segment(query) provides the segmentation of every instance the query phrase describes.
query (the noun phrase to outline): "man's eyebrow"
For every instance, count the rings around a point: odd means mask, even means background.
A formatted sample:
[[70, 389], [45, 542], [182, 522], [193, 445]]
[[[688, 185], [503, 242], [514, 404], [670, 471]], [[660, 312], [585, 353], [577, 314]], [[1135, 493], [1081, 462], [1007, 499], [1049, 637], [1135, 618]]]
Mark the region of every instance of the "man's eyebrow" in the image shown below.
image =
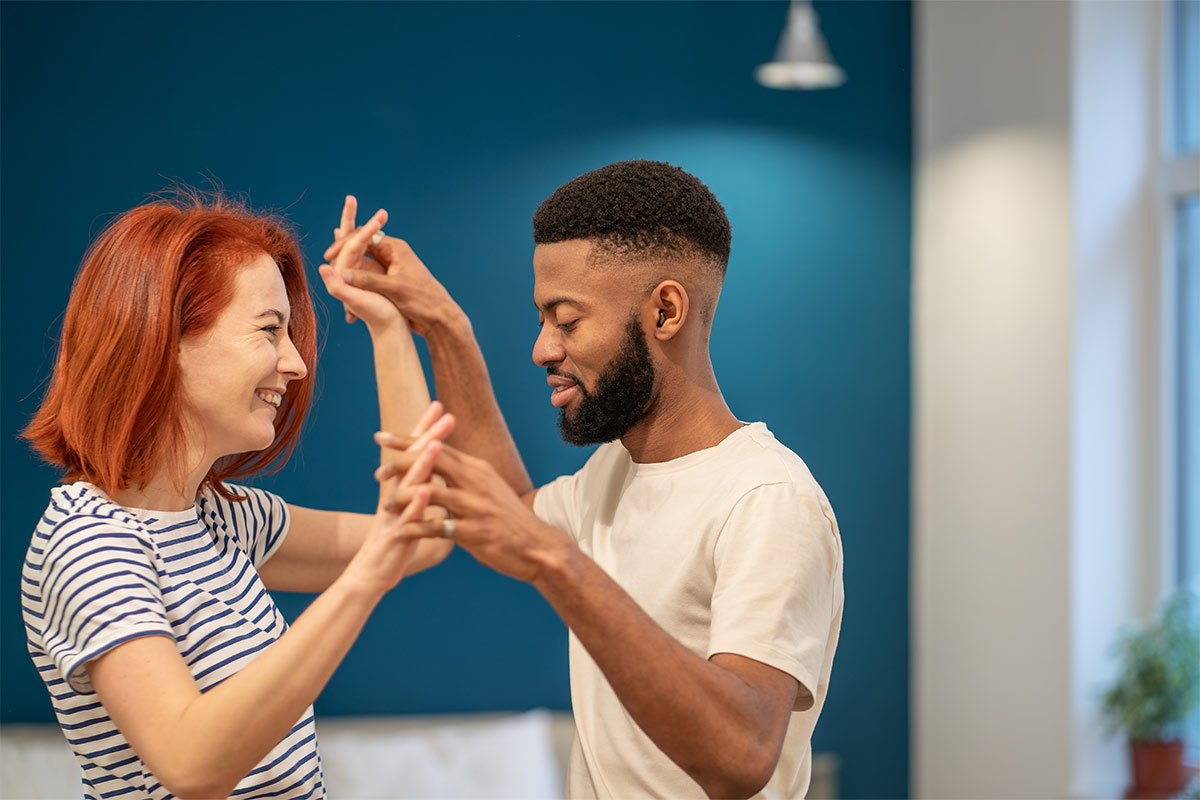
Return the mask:
[[284, 324], [287, 320], [287, 316], [279, 310], [273, 308], [262, 312], [255, 318], [258, 319], [268, 316], [274, 315], [280, 324]]
[[571, 305], [581, 309], [586, 306], [578, 300], [565, 296], [561, 296], [550, 299], [541, 304], [534, 302], [535, 308], [544, 313], [549, 313], [557, 306], [561, 304]]

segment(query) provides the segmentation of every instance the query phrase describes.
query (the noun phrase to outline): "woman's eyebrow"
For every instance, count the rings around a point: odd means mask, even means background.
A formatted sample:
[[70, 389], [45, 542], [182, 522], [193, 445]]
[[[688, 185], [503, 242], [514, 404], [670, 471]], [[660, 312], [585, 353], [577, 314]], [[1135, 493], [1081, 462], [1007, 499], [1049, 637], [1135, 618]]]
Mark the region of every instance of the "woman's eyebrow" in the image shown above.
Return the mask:
[[268, 316], [275, 315], [280, 325], [284, 324], [287, 320], [286, 314], [276, 309], [271, 308], [257, 315], [256, 319]]

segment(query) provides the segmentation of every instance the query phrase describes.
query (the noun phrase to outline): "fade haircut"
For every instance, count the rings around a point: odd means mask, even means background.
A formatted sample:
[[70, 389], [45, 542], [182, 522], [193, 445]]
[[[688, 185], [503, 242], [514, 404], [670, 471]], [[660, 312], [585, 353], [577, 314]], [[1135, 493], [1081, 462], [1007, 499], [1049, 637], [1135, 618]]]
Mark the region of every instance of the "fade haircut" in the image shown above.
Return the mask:
[[670, 261], [699, 259], [723, 279], [730, 254], [731, 228], [723, 207], [710, 190], [699, 179], [680, 168], [664, 162], [637, 160], [616, 162], [583, 174], [561, 186], [539, 206], [533, 217], [534, 241], [540, 245], [578, 239], [594, 241], [600, 255], [632, 260], [661, 259]]

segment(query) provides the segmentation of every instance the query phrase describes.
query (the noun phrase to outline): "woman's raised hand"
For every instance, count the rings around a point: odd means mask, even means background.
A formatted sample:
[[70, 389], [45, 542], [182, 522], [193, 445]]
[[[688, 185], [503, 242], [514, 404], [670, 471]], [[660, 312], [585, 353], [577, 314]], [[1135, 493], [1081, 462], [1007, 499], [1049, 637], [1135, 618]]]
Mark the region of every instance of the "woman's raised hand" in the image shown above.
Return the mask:
[[431, 480], [434, 464], [442, 450], [442, 442], [454, 428], [455, 417], [445, 413], [440, 403], [434, 401], [411, 433], [415, 440], [405, 451], [416, 456], [410, 468], [401, 474], [394, 470], [383, 482], [378, 506], [369, 534], [343, 575], [360, 582], [374, 593], [383, 594], [398, 583], [415, 552], [416, 541], [400, 536], [405, 524], [421, 520], [428, 505], [432, 487]]
[[328, 292], [343, 302], [347, 323], [361, 317], [370, 328], [378, 328], [403, 319], [393, 303], [377, 293], [348, 285], [343, 277], [348, 270], [355, 270], [380, 274], [384, 273], [384, 266], [367, 255], [373, 237], [387, 221], [387, 212], [380, 208], [362, 228], [356, 228], [357, 201], [353, 195], [347, 195], [343, 209], [340, 226], [334, 230], [335, 243], [340, 245], [330, 264], [321, 264], [319, 271]]

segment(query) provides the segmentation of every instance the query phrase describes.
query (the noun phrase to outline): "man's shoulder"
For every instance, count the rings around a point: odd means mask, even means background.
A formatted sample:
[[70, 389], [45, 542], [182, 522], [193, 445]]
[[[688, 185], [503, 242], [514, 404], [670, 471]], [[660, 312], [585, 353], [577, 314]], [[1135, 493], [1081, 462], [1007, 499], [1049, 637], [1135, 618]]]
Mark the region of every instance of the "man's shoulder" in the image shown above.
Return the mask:
[[807, 465], [797, 453], [779, 441], [763, 422], [754, 422], [743, 425], [713, 450], [713, 457], [703, 462], [701, 471], [708, 470], [734, 483], [815, 483]]

